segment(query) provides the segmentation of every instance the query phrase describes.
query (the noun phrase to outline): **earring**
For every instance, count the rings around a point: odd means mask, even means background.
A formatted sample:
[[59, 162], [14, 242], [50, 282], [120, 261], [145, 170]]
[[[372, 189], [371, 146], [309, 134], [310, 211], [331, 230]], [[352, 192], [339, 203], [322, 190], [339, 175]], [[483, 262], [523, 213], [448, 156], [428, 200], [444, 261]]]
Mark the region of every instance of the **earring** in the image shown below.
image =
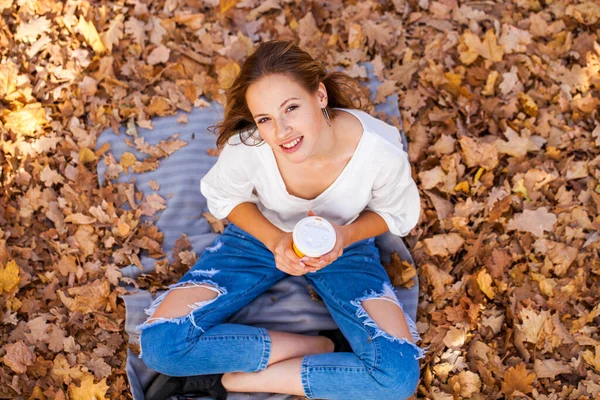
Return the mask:
[[329, 114], [327, 110], [327, 108], [322, 108], [322, 111], [326, 120], [326, 122], [327, 122], [330, 127], [331, 125], [330, 118]]

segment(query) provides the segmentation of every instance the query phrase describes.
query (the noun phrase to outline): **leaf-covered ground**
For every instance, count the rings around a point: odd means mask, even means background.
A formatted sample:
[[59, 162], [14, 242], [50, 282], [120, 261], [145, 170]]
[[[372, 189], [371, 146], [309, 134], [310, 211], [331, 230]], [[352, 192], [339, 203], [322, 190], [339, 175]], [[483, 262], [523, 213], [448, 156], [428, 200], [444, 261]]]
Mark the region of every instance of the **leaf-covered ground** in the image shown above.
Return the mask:
[[[222, 103], [223, 93], [256, 42], [278, 38], [294, 40], [329, 67], [343, 67], [352, 76], [365, 78], [367, 72], [357, 64], [369, 60], [383, 83], [377, 91], [377, 102], [397, 91], [416, 179], [422, 195], [422, 219], [407, 240], [417, 261], [422, 294], [417, 325], [430, 352], [422, 364], [422, 380], [416, 396], [442, 400], [459, 398], [488, 399], [519, 397], [542, 399], [591, 399], [600, 397], [600, 239], [600, 116], [600, 6], [596, 0], [538, 0], [476, 1], [384, 0], [308, 2], [292, 1], [147, 0], [109, 1], [0, 0], [0, 312], [0, 398], [43, 399], [130, 398], [124, 367], [128, 339], [124, 331], [125, 311], [119, 293], [120, 267], [138, 262], [142, 252], [158, 259], [158, 273], [138, 280], [139, 288], [155, 290], [177, 280], [196, 259], [184, 237], [178, 244], [173, 265], [167, 262], [161, 248], [162, 236], [153, 226], [140, 223], [140, 216], [158, 213], [165, 201], [157, 195], [144, 199], [132, 184], [110, 184], [100, 189], [95, 171], [100, 157], [110, 161], [109, 176], [156, 168], [162, 159], [186, 144], [176, 139], [154, 147], [135, 137], [136, 127], [152, 127], [151, 118], [206, 105], [200, 95]], [[130, 144], [151, 156], [142, 163], [130, 155], [114, 161], [108, 148], [95, 150], [97, 135], [107, 127], [115, 128], [127, 124]], [[412, 274], [397, 261], [389, 272], [399, 282]]]

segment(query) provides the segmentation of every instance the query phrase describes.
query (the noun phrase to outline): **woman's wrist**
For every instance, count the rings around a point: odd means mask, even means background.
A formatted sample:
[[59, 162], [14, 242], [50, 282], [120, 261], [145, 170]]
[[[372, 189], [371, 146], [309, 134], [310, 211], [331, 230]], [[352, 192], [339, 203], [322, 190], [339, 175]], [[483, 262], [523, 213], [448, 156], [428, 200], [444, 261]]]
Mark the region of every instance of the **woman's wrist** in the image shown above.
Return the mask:
[[264, 245], [273, 253], [275, 252], [275, 248], [279, 242], [280, 242], [282, 237], [286, 232], [280, 229], [275, 227], [278, 230], [272, 234], [269, 235], [263, 242]]
[[342, 236], [343, 240], [344, 247], [347, 247], [355, 242], [354, 237], [354, 228], [351, 223], [350, 225], [345, 225], [339, 226], [339, 229]]

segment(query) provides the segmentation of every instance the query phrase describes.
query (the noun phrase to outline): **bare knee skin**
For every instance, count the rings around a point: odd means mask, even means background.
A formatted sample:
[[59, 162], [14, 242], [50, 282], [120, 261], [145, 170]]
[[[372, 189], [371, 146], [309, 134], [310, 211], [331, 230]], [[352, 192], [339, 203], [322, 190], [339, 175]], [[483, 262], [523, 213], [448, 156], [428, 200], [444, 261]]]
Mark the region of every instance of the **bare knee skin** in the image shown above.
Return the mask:
[[200, 286], [196, 286], [191, 284], [177, 287], [170, 291], [158, 307], [148, 321], [159, 318], [171, 318], [183, 316], [189, 314], [192, 310], [192, 308], [188, 306], [197, 302], [204, 301], [216, 298], [218, 294], [215, 290], [214, 286], [206, 284]]
[[[363, 307], [369, 315], [378, 325], [381, 329], [393, 336], [400, 337], [404, 337], [412, 343], [414, 343], [407, 323], [403, 312], [399, 306], [391, 302], [396, 300], [385, 296], [383, 297], [366, 300], [362, 302]], [[383, 300], [385, 299], [388, 299], [392, 301]]]

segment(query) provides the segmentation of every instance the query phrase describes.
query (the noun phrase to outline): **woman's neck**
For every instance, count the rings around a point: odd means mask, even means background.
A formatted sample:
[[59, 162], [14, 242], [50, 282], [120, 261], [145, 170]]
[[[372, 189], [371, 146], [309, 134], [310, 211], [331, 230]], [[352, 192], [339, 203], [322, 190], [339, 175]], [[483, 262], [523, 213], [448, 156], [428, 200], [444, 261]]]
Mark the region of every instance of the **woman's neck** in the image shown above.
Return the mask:
[[336, 150], [340, 149], [338, 141], [338, 135], [335, 133], [339, 131], [339, 118], [331, 118], [331, 127], [324, 121], [322, 130], [319, 136], [319, 140], [316, 142], [312, 154], [302, 163], [308, 163], [312, 164], [317, 163], [322, 163], [327, 161], [331, 161], [332, 157], [336, 155]]

